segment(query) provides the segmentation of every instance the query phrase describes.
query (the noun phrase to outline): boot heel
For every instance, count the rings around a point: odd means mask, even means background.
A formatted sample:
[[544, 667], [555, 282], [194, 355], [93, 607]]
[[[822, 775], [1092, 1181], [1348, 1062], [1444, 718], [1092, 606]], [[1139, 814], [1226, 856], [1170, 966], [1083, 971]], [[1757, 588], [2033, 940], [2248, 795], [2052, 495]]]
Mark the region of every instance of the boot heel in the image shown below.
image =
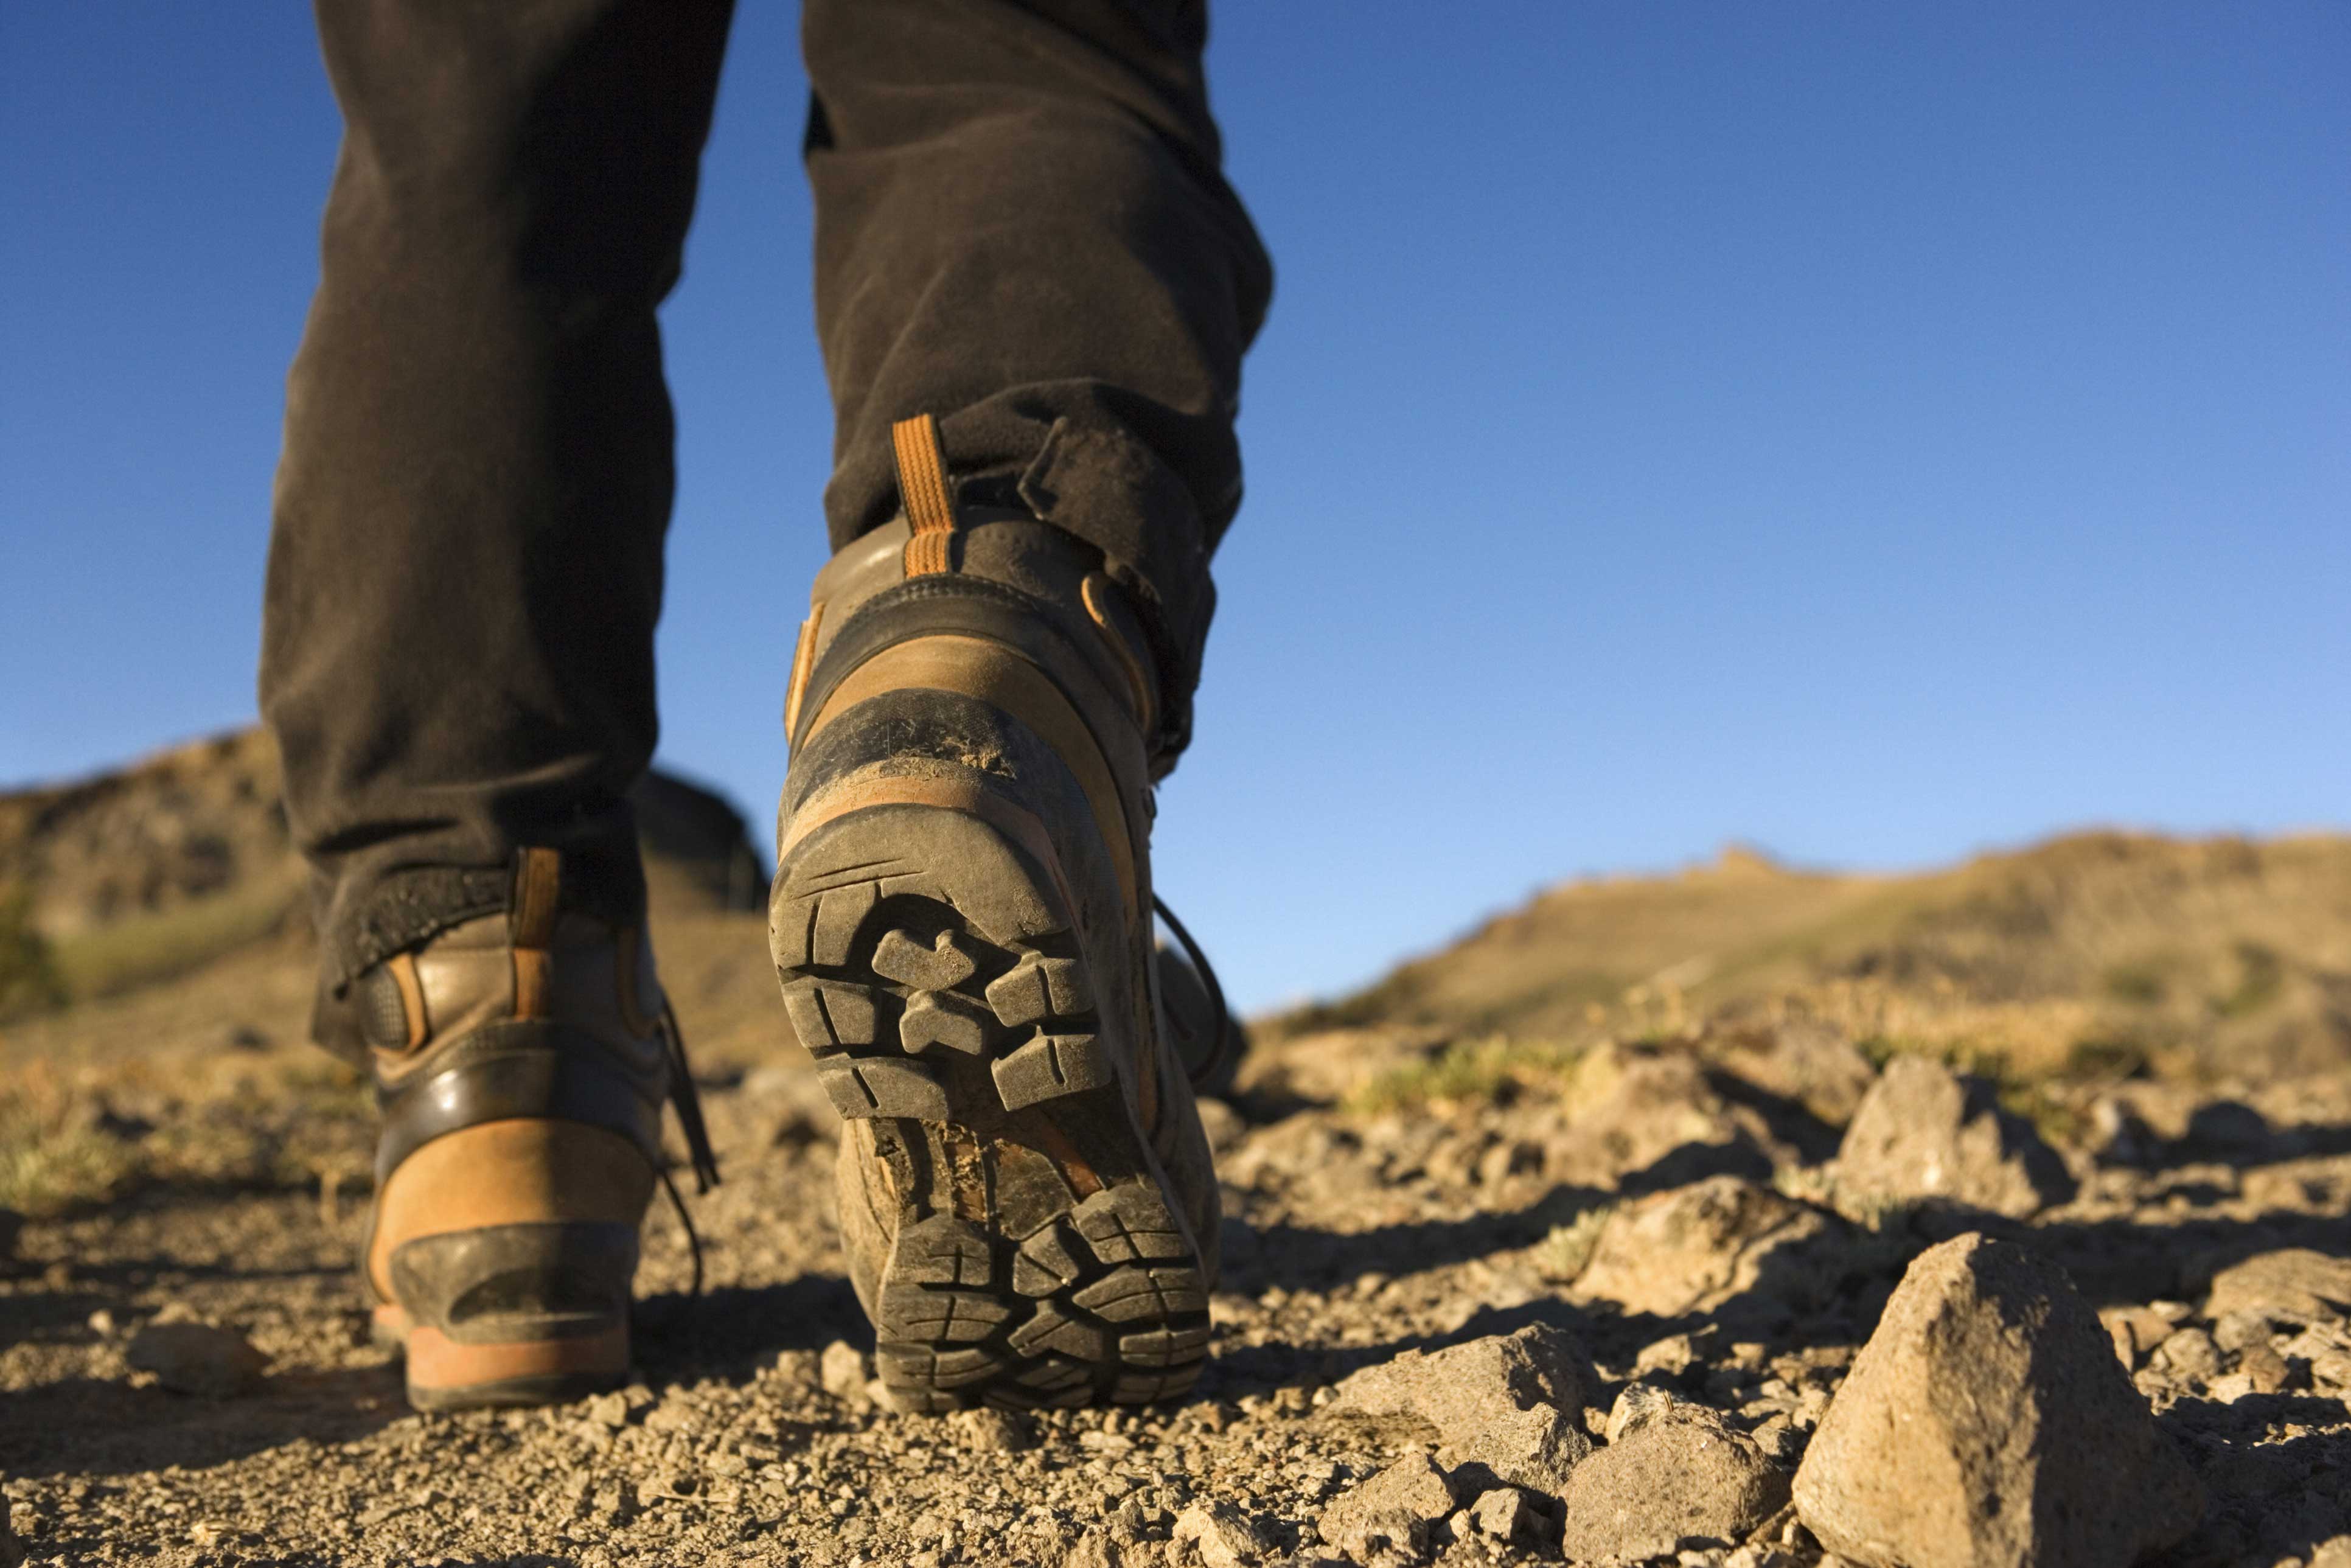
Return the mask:
[[629, 1301], [639, 1246], [634, 1228], [605, 1221], [555, 1221], [500, 1225], [417, 1238], [393, 1250], [388, 1264], [405, 1348], [408, 1396], [419, 1410], [541, 1404], [602, 1391], [624, 1381], [630, 1364]]

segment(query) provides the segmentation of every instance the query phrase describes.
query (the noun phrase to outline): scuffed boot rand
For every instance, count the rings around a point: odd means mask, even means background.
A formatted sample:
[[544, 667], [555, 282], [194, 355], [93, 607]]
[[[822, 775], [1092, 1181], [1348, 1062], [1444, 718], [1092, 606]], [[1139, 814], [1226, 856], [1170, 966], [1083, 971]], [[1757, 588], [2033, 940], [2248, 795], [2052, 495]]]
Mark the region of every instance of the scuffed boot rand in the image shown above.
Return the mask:
[[1144, 1402], [1186, 1392], [1206, 1354], [1219, 1204], [1207, 1148], [1181, 1060], [1160, 1038], [1153, 957], [1147, 748], [1157, 690], [1150, 649], [1133, 608], [1088, 546], [1019, 512], [956, 512], [928, 418], [898, 428], [903, 517], [843, 549], [818, 577], [787, 703], [793, 757], [781, 808], [769, 932], [790, 1019], [846, 1124], [838, 1170], [844, 1243], [853, 1283], [875, 1325], [880, 1375], [902, 1408]]
[[376, 1164], [377, 1195], [361, 1258], [379, 1337], [404, 1348], [408, 1397], [419, 1410], [551, 1402], [619, 1385], [631, 1364], [629, 1314], [641, 1224], [660, 1169], [663, 1101], [674, 1094], [705, 1186], [716, 1175], [645, 935], [562, 912], [560, 857], [536, 848], [519, 855], [511, 912], [471, 920], [371, 969], [359, 981], [382, 1126]]

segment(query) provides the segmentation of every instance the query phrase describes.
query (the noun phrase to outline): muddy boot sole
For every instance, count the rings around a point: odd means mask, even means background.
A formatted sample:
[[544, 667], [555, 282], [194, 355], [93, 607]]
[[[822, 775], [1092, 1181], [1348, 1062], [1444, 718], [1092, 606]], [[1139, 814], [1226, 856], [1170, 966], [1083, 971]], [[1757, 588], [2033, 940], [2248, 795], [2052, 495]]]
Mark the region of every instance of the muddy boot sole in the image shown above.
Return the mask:
[[859, 1281], [876, 1330], [879, 1375], [902, 1409], [1143, 1403], [1184, 1395], [1197, 1377], [1210, 1336], [1202, 1256], [1119, 1080], [1096, 998], [1123, 994], [1092, 971], [1040, 825], [1008, 805], [981, 814], [943, 806], [882, 803], [818, 826], [789, 849], [779, 873], [771, 934], [791, 1019], [837, 1109], [861, 1125], [844, 1140], [843, 1158], [871, 1162], [843, 1176], [845, 1240], [886, 1250], [886, 1261]]

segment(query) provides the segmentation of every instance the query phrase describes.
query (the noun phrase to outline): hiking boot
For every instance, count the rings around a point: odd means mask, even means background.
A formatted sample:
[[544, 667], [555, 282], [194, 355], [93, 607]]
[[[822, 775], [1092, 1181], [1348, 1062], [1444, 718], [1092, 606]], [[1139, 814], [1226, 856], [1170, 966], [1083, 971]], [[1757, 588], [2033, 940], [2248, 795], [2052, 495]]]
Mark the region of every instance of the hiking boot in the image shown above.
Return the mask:
[[630, 1308], [641, 1224], [660, 1171], [662, 1104], [675, 1093], [699, 1176], [716, 1179], [677, 1040], [643, 929], [616, 930], [562, 909], [560, 857], [551, 850], [522, 852], [510, 913], [474, 918], [366, 971], [358, 983], [382, 1125], [376, 1163], [376, 1197], [361, 1256], [379, 1338], [403, 1347], [408, 1396], [418, 1410], [550, 1403], [619, 1385], [631, 1367]]
[[845, 1124], [838, 1170], [843, 1242], [852, 1282], [876, 1329], [879, 1374], [902, 1409], [1148, 1402], [1188, 1390], [1206, 1355], [1218, 1219], [1218, 1195], [1185, 1064], [1160, 1030], [1148, 852], [1156, 664], [1140, 620], [1092, 548], [1020, 511], [953, 507], [928, 418], [898, 428], [903, 517], [852, 543], [819, 574], [797, 653], [785, 719], [793, 756], [782, 802], [769, 935], [791, 1019]]

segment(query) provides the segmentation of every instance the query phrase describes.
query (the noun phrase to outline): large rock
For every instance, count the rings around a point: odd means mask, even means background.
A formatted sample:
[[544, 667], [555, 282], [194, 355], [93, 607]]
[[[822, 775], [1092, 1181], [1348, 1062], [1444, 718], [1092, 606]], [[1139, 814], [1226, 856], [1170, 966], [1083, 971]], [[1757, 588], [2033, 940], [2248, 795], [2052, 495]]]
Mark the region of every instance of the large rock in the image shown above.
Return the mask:
[[1580, 1300], [1607, 1300], [1627, 1311], [1668, 1318], [1720, 1309], [1736, 1298], [1756, 1291], [1802, 1305], [1833, 1287], [1837, 1273], [1832, 1260], [1842, 1228], [1834, 1218], [1753, 1182], [1726, 1175], [1628, 1202], [1611, 1213], [1572, 1291]]
[[1481, 1466], [1498, 1482], [1555, 1494], [1591, 1446], [1580, 1419], [1597, 1382], [1588, 1354], [1572, 1334], [1540, 1322], [1508, 1335], [1491, 1336], [1431, 1353], [1410, 1351], [1351, 1375], [1338, 1386], [1335, 1407], [1374, 1416], [1410, 1416], [1435, 1428], [1448, 1464]]
[[2071, 1197], [2075, 1187], [2061, 1159], [2026, 1122], [1999, 1107], [1993, 1086], [1980, 1079], [1961, 1076], [1923, 1055], [1903, 1055], [1893, 1060], [1854, 1114], [1835, 1162], [1838, 1186], [1851, 1193], [1899, 1201], [1937, 1200], [2021, 1218]]
[[1595, 1452], [1575, 1469], [1565, 1490], [1562, 1552], [1572, 1562], [1670, 1556], [1686, 1540], [1734, 1544], [1785, 1506], [1789, 1497], [1789, 1479], [1750, 1438], [1731, 1428], [1711, 1409], [1676, 1403], [1628, 1427], [1618, 1439]]
[[1932, 1249], [1915, 1260], [1813, 1437], [1794, 1483], [1802, 1520], [1833, 1553], [1879, 1568], [2119, 1568], [2188, 1534], [2202, 1515], [2202, 1490], [2119, 1366], [2108, 1333], [2058, 1267], [2024, 1248], [1970, 1233]]
[[2332, 1256], [2307, 1249], [2286, 1249], [2256, 1255], [2219, 1271], [2213, 1277], [2205, 1305], [2205, 1316], [2216, 1321], [2241, 1312], [2303, 1320], [2351, 1317], [2351, 1259]]

